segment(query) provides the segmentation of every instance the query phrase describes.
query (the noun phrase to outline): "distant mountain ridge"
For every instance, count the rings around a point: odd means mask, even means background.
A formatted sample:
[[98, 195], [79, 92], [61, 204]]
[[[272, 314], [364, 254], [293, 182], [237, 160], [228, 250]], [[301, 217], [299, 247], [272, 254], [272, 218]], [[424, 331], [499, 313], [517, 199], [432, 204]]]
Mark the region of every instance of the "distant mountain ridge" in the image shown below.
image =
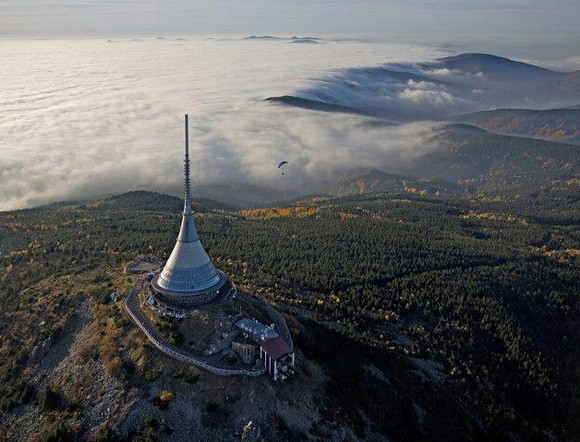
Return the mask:
[[563, 185], [575, 177], [580, 176], [580, 146], [522, 137], [494, 134], [466, 124], [448, 124], [434, 135], [434, 140], [445, 148], [436, 150], [386, 171], [355, 169], [337, 171], [333, 176], [321, 183], [324, 191], [331, 194], [355, 194], [379, 192], [399, 192], [446, 195], [451, 194], [482, 194], [498, 196], [529, 195], [550, 190], [552, 197], [565, 198], [575, 191], [574, 185]]
[[580, 94], [580, 71], [567, 72], [561, 72], [495, 55], [478, 53], [464, 53], [455, 56], [445, 57], [437, 59], [445, 68], [459, 70], [475, 74], [479, 72], [485, 75], [490, 76], [494, 79], [509, 82], [514, 82], [523, 84], [528, 83], [540, 85], [544, 88], [550, 89], [561, 92], [573, 94]]
[[251, 36], [244, 37], [244, 40], [279, 40], [282, 38], [268, 35], [249, 35]]
[[445, 120], [454, 115], [496, 108], [559, 107], [564, 108], [580, 101], [580, 72], [563, 73], [526, 63], [488, 54], [467, 53], [422, 63], [395, 63], [382, 66], [350, 68], [337, 71], [324, 78], [317, 79], [312, 86], [287, 95], [266, 98], [267, 101], [318, 111], [371, 115], [391, 121], [405, 122], [423, 120]]
[[580, 93], [580, 71], [574, 71], [566, 74], [556, 82], [556, 88], [564, 92], [567, 92], [572, 94], [576, 94]]
[[450, 118], [451, 121], [466, 123], [495, 133], [530, 137], [575, 144], [580, 144], [580, 108], [568, 108], [566, 109], [534, 110], [526, 109], [500, 109], [489, 111], [484, 111], [461, 115]]
[[272, 97], [266, 98], [264, 101], [277, 104], [296, 107], [316, 111], [325, 112], [348, 113], [353, 114], [368, 115], [367, 112], [346, 106], [310, 99], [289, 95], [283, 95], [285, 96]]
[[[116, 210], [122, 209], [138, 211], [142, 210], [166, 212], [180, 212], [183, 208], [183, 198], [174, 196], [162, 194], [162, 193], [146, 191], [133, 191], [109, 197], [97, 202], [98, 206], [115, 208]], [[233, 210], [233, 206], [208, 198], [200, 198], [196, 197], [192, 202], [192, 206], [195, 211], [222, 210]]]
[[440, 58], [436, 59], [446, 68], [460, 70], [472, 73], [477, 73], [490, 74], [497, 78], [505, 80], [514, 80], [522, 81], [523, 74], [529, 79], [536, 81], [544, 81], [548, 79], [559, 79], [567, 74], [530, 64], [513, 60], [503, 57], [490, 54], [478, 53], [464, 53], [458, 55]]
[[314, 44], [318, 43], [321, 39], [320, 38], [307, 36], [303, 37], [293, 36], [289, 38], [284, 37], [280, 37], [268, 35], [249, 35], [251, 36], [244, 37], [243, 40], [273, 41], [278, 40], [285, 41], [289, 41], [293, 43], [299, 43]]

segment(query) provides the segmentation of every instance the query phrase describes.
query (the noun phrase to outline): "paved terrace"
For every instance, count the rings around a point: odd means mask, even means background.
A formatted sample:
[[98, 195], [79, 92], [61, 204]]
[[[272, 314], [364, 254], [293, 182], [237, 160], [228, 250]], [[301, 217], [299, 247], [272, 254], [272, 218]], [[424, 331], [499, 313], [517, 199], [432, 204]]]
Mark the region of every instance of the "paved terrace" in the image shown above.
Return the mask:
[[141, 277], [133, 286], [125, 302], [125, 307], [128, 313], [133, 320], [145, 334], [151, 343], [159, 350], [171, 357], [178, 360], [198, 367], [206, 370], [214, 374], [225, 376], [236, 375], [259, 376], [267, 372], [266, 367], [261, 366], [249, 368], [234, 368], [225, 366], [219, 362], [219, 355], [205, 356], [195, 356], [175, 346], [166, 340], [157, 329], [153, 326], [142, 312], [139, 306], [138, 296], [141, 290], [143, 280]]

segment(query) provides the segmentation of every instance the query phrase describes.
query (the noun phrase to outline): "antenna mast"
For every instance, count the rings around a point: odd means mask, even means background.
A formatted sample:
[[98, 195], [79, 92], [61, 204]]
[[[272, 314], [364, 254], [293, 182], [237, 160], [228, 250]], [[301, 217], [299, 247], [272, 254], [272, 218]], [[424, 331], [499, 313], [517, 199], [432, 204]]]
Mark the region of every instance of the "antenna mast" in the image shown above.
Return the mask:
[[186, 206], [190, 206], [191, 195], [190, 172], [189, 142], [189, 133], [188, 114], [185, 114], [185, 149], [184, 172], [184, 186], [185, 198]]

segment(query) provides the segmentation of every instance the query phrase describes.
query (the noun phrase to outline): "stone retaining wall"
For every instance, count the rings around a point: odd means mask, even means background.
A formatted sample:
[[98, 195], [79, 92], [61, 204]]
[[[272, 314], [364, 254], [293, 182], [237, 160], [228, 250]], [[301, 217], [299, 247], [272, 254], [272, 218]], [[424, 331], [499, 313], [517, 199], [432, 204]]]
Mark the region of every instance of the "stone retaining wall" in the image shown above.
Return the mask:
[[159, 350], [168, 356], [183, 362], [199, 367], [217, 375], [227, 376], [234, 375], [259, 376], [267, 372], [266, 367], [260, 367], [256, 369], [229, 369], [215, 366], [200, 358], [189, 354], [168, 342], [150, 323], [146, 317], [140, 311], [137, 300], [142, 281], [140, 280], [135, 283], [125, 303], [125, 308], [131, 318], [144, 333], [152, 344]]

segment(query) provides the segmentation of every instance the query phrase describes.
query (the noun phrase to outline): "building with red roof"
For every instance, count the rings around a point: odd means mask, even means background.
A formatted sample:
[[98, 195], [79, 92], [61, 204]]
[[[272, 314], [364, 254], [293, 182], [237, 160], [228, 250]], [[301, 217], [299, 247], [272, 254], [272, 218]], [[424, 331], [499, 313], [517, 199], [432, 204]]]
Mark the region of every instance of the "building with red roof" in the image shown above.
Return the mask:
[[283, 380], [294, 373], [295, 355], [292, 346], [283, 338], [278, 334], [273, 325], [266, 326], [253, 319], [244, 318], [236, 322], [235, 325], [243, 334], [247, 338], [256, 342], [260, 350], [260, 359], [274, 380]]
[[292, 348], [282, 337], [279, 336], [260, 342], [260, 357], [275, 381], [279, 379], [283, 380], [294, 373], [295, 356]]

